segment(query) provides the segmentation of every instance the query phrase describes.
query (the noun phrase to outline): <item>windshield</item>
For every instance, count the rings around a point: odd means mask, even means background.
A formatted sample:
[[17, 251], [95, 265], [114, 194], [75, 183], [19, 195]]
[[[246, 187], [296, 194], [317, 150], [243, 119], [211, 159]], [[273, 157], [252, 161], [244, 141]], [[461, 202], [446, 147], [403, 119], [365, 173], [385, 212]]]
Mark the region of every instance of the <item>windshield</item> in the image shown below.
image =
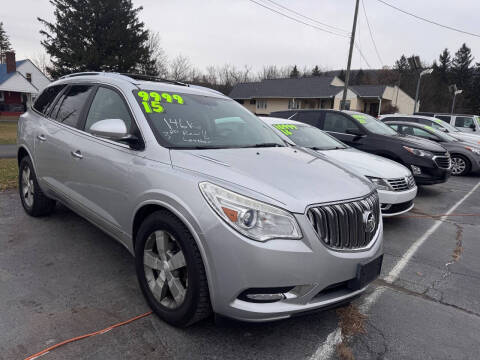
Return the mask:
[[371, 116], [366, 114], [354, 113], [349, 113], [350, 116], [354, 118], [357, 122], [361, 124], [371, 132], [380, 135], [398, 135], [398, 133], [394, 130], [385, 124]]
[[448, 132], [461, 132], [458, 129], [446, 122], [439, 119], [431, 119], [431, 120], [436, 123], [431, 125], [435, 128], [443, 128], [448, 130]]
[[436, 130], [435, 128], [425, 125], [424, 128], [443, 140], [443, 141], [450, 142], [458, 141], [458, 140], [451, 136], [439, 130]]
[[194, 149], [213, 148], [267, 147], [284, 146], [285, 144], [276, 133], [259, 119], [235, 101], [230, 99], [199, 95], [159, 92], [152, 90], [137, 90], [132, 92], [161, 145], [170, 148]]
[[318, 150], [346, 149], [346, 145], [318, 129], [309, 125], [287, 124], [273, 124], [272, 126], [286, 136], [297, 145], [300, 146]]

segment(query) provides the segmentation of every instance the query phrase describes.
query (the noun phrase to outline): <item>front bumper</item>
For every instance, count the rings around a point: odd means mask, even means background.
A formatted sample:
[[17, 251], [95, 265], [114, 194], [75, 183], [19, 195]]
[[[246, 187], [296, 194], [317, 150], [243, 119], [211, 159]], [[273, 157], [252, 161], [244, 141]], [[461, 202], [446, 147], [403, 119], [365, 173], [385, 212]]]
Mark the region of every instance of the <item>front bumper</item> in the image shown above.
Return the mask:
[[[451, 168], [448, 169], [439, 167], [432, 159], [422, 159], [408, 165], [414, 174], [414, 178], [417, 185], [430, 185], [434, 184], [443, 183], [447, 181], [450, 176], [451, 172]], [[415, 173], [410, 165], [418, 166], [421, 170], [421, 174], [415, 174]]]
[[417, 188], [416, 186], [408, 190], [402, 191], [392, 191], [378, 190], [379, 197], [382, 209], [382, 217], [389, 217], [402, 214], [412, 209], [414, 205], [413, 200], [417, 194]]
[[[241, 235], [224, 223], [211, 211], [204, 211], [202, 223], [213, 225], [202, 234], [206, 253], [211, 297], [213, 310], [220, 315], [240, 320], [254, 322], [284, 319], [300, 313], [331, 306], [357, 296], [366, 289], [351, 290], [343, 285], [348, 281], [356, 278], [358, 265], [366, 263], [379, 257], [383, 252], [383, 224], [380, 223], [371, 247], [364, 251], [334, 251], [326, 247], [318, 238], [311, 224], [304, 214], [294, 214], [303, 232], [302, 240], [273, 240], [263, 243], [251, 240]], [[250, 289], [282, 288], [291, 287], [285, 299], [267, 303], [245, 301], [241, 294]]]

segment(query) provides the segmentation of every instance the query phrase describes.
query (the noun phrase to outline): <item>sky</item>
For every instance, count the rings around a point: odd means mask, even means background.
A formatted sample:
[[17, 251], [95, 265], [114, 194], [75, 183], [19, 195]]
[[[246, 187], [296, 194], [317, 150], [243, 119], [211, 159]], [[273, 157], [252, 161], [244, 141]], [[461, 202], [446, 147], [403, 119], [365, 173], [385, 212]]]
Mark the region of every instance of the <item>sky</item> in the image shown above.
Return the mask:
[[[192, 64], [201, 70], [210, 65], [230, 64], [239, 67], [246, 65], [256, 71], [266, 64], [281, 66], [296, 64], [302, 68], [317, 65], [324, 70], [346, 68], [349, 40], [303, 25], [271, 12], [249, 0], [133, 0], [134, 5], [144, 7], [139, 16], [147, 28], [160, 34], [163, 48], [170, 59], [180, 54], [189, 58]], [[386, 6], [376, 0], [363, 0], [368, 17], [382, 62], [378, 58], [373, 47], [361, 3], [357, 28], [357, 43], [371, 68], [379, 68], [384, 65], [392, 66], [402, 54], [416, 54], [430, 64], [446, 46], [453, 54], [465, 41], [480, 63], [480, 38], [461, 34], [419, 21]], [[53, 20], [53, 9], [48, 0], [18, 0], [5, 2], [0, 9], [0, 18], [19, 59], [37, 57], [44, 52], [41, 45], [40, 24], [36, 17]], [[447, 25], [479, 34], [478, 19], [480, 11], [480, 1], [476, 0], [425, 0], [419, 1], [385, 0], [394, 5], [419, 15]], [[280, 4], [319, 21], [351, 32], [355, 0], [274, 0]], [[370, 68], [356, 50], [353, 55], [352, 68]], [[270, 7], [275, 6], [267, 0], [256, 0]]]

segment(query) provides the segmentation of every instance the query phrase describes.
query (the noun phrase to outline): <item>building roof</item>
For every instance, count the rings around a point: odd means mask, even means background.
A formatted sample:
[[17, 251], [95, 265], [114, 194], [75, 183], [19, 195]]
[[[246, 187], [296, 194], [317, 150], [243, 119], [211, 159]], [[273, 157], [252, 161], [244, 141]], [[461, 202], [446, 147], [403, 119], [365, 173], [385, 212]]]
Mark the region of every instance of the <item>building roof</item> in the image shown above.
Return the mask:
[[331, 85], [336, 76], [317, 76], [315, 77], [289, 78], [263, 80], [258, 82], [236, 84], [228, 96], [234, 99], [265, 98], [327, 98], [337, 95], [343, 87]]
[[382, 97], [384, 93], [386, 86], [387, 85], [350, 85], [349, 88], [355, 92], [358, 96], [363, 97]]
[[[6, 64], [0, 64], [0, 91], [6, 91], [19, 92], [37, 94], [39, 90], [31, 83], [18, 71], [7, 73], [7, 69]], [[18, 66], [26, 60], [16, 61], [16, 65]]]

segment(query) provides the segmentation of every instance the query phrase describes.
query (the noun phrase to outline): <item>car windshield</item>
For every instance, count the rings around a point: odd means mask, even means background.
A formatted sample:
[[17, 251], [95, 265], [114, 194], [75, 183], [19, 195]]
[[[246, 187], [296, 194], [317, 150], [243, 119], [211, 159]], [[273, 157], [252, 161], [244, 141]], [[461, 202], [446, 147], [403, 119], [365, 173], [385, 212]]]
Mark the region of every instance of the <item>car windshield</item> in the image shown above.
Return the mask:
[[453, 142], [458, 141], [458, 140], [451, 136], [441, 131], [429, 126], [425, 125], [424, 128], [425, 129], [432, 133], [443, 140], [444, 141], [449, 142]]
[[309, 125], [295, 124], [272, 124], [272, 126], [296, 144], [296, 145], [317, 150], [322, 150], [345, 149], [346, 145], [318, 129]]
[[286, 146], [281, 138], [266, 124], [235, 101], [227, 98], [179, 93], [162, 92], [142, 89], [133, 91], [135, 97], [161, 145], [169, 148], [184, 149], [229, 148]]
[[385, 124], [371, 116], [366, 114], [360, 113], [347, 113], [352, 117], [359, 123], [369, 130], [371, 132], [380, 135], [398, 135], [398, 133], [394, 130]]
[[461, 132], [458, 129], [446, 122], [439, 119], [429, 119], [439, 125], [436, 125], [432, 124], [433, 127], [438, 128], [436, 127], [441, 127], [448, 130], [448, 132]]

